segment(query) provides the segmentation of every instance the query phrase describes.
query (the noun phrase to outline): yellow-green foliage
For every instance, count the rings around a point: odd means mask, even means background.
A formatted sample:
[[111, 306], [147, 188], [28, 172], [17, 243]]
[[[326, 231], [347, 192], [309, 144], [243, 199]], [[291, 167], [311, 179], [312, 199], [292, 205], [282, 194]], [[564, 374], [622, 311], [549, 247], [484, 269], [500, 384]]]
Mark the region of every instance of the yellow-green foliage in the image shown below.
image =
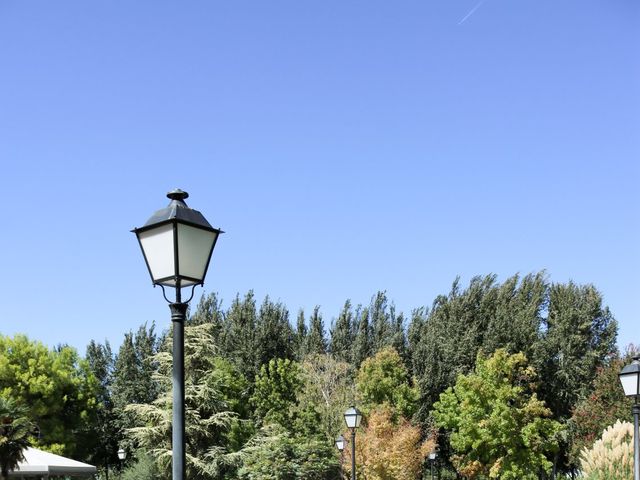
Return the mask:
[[615, 424], [607, 428], [603, 433], [601, 438], [595, 442], [591, 449], [583, 449], [581, 456], [581, 463], [584, 480], [631, 480], [633, 471], [633, 427], [631, 423], [618, 421]]

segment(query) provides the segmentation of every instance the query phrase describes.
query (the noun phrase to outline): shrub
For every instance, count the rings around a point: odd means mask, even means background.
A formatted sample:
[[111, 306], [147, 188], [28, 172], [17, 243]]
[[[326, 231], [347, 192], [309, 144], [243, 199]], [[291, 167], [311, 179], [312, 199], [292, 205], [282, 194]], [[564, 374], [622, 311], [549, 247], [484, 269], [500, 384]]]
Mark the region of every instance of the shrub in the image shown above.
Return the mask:
[[604, 430], [601, 438], [595, 442], [591, 449], [583, 449], [581, 456], [581, 464], [582, 472], [584, 480], [632, 480], [633, 468], [633, 427], [630, 422], [618, 422]]

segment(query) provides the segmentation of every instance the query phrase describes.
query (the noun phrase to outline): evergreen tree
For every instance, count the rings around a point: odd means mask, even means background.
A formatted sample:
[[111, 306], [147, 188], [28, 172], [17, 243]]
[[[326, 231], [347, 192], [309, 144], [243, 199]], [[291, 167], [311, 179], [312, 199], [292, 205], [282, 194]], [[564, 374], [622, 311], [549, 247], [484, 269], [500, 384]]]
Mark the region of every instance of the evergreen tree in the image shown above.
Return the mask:
[[277, 358], [281, 358], [294, 359], [294, 347], [293, 343], [294, 333], [289, 321], [289, 315], [288, 311], [281, 302], [275, 303], [270, 300], [268, 295], [261, 305], [257, 319], [255, 338], [255, 350], [254, 354], [256, 361], [256, 368], [258, 369], [272, 359]]
[[307, 352], [307, 342], [308, 330], [306, 324], [304, 312], [301, 308], [298, 313], [296, 325], [295, 337], [295, 358], [300, 362], [306, 356]]
[[350, 300], [347, 300], [344, 305], [331, 331], [330, 346], [330, 351], [334, 358], [339, 361], [350, 363], [352, 358], [354, 336], [353, 325], [353, 312]]
[[321, 315], [319, 311], [321, 307], [316, 306], [310, 319], [309, 326], [309, 331], [306, 344], [306, 350], [308, 354], [322, 354], [327, 352], [327, 344], [325, 336], [324, 323]]
[[211, 293], [208, 295], [204, 295], [201, 297], [195, 310], [189, 317], [185, 325], [200, 325], [204, 323], [209, 323], [213, 325], [213, 329], [214, 341], [219, 345], [224, 321], [224, 313], [222, 307], [222, 302], [216, 293]]
[[371, 329], [369, 323], [369, 311], [366, 307], [362, 310], [359, 306], [355, 315], [355, 329], [356, 333], [353, 345], [353, 367], [358, 368], [365, 359], [372, 355], [373, 352], [371, 334]]
[[89, 462], [107, 468], [109, 464], [116, 464], [118, 460], [115, 454], [119, 448], [120, 435], [117, 424], [117, 419], [111, 394], [114, 365], [114, 357], [109, 342], [101, 344], [91, 340], [87, 348], [85, 357], [91, 371], [98, 381], [96, 394], [97, 408], [95, 421], [91, 428], [92, 435], [86, 436], [91, 440]]
[[255, 354], [256, 344], [255, 334], [257, 313], [256, 312], [256, 304], [253, 291], [249, 291], [242, 300], [237, 295], [227, 313], [224, 325], [221, 347], [222, 356], [230, 360], [248, 380], [252, 382], [258, 370]]
[[392, 338], [392, 329], [388, 301], [386, 293], [378, 291], [372, 299], [369, 310], [369, 320], [371, 327], [371, 345], [372, 349], [371, 354], [374, 354], [378, 351], [390, 345]]

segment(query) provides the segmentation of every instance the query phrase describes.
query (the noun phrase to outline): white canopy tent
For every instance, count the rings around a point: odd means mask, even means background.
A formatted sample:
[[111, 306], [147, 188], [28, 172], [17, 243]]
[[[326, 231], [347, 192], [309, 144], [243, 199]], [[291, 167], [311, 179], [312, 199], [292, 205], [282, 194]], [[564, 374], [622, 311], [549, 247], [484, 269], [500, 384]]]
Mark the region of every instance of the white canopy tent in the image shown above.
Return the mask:
[[25, 460], [19, 464], [17, 469], [9, 472], [9, 477], [17, 479], [47, 479], [72, 477], [77, 478], [93, 478], [97, 467], [33, 448], [26, 448], [23, 453]]

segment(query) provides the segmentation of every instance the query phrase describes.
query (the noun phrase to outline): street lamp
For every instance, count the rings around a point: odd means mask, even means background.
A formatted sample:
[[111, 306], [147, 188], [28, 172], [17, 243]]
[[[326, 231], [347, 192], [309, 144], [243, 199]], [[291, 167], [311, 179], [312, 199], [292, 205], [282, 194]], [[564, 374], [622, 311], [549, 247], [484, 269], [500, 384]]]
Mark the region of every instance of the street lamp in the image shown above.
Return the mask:
[[437, 453], [434, 449], [434, 451], [430, 452], [429, 457], [428, 457], [430, 461], [431, 465], [431, 480], [434, 480], [434, 465], [437, 458]]
[[126, 451], [122, 448], [120, 448], [117, 453], [117, 455], [120, 461], [120, 476], [122, 475], [123, 465], [123, 463], [126, 458]]
[[340, 478], [344, 478], [343, 469], [343, 457], [345, 445], [346, 441], [342, 435], [341, 435], [336, 438], [335, 443], [337, 449], [339, 450], [340, 454]]
[[352, 476], [351, 480], [356, 480], [356, 444], [355, 440], [356, 436], [356, 429], [359, 428], [362, 418], [362, 414], [355, 406], [351, 406], [344, 414], [344, 417], [346, 425], [351, 431], [351, 443], [352, 465]]
[[632, 408], [632, 412], [634, 417], [634, 480], [640, 480], [640, 451], [639, 428], [640, 404], [639, 405], [640, 395], [640, 355], [633, 356], [633, 362], [623, 368], [619, 375], [620, 380], [626, 397], [634, 397], [634, 404]]
[[[188, 207], [184, 201], [190, 195], [177, 188], [166, 195], [171, 201], [168, 206], [155, 212], [143, 226], [133, 230], [137, 237], [154, 286], [159, 285], [162, 289], [164, 298], [169, 304], [173, 326], [173, 381], [172, 460], [173, 480], [185, 480], [185, 442], [184, 367], [184, 325], [188, 303], [192, 298], [196, 285], [203, 285], [214, 247], [222, 231], [212, 227], [201, 213]], [[186, 302], [182, 301], [181, 288], [192, 286], [191, 296]], [[175, 288], [175, 301], [168, 300], [164, 287]]]

